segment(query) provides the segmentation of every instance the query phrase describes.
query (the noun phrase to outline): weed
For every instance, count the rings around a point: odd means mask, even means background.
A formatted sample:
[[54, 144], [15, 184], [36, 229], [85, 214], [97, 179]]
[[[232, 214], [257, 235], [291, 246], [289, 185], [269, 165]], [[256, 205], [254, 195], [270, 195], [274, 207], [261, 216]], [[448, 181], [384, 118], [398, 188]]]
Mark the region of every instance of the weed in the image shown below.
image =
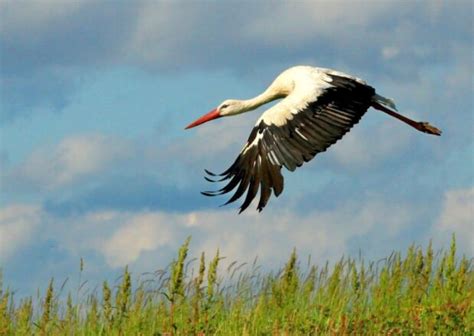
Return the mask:
[[4, 290], [0, 277], [0, 335], [240, 335], [388, 334], [474, 334], [474, 272], [472, 260], [464, 256], [458, 258], [454, 236], [450, 248], [435, 254], [431, 242], [425, 251], [414, 245], [410, 246], [404, 257], [398, 252], [375, 263], [343, 258], [332, 266], [327, 263], [321, 267], [309, 264], [302, 269], [295, 249], [279, 273], [263, 273], [256, 264], [248, 265], [232, 263], [222, 275], [218, 270], [221, 257], [218, 250], [206, 267], [205, 256], [202, 252], [194, 274], [192, 260], [186, 263], [190, 239], [186, 240], [179, 250], [177, 257], [167, 269], [155, 272], [152, 279], [132, 281], [132, 274], [125, 268], [118, 285], [113, 287], [104, 281], [101, 296], [94, 291], [86, 297], [82, 289], [76, 301], [70, 293], [62, 299], [56, 290], [52, 279], [43, 297], [14, 300], [13, 294], [8, 288]]

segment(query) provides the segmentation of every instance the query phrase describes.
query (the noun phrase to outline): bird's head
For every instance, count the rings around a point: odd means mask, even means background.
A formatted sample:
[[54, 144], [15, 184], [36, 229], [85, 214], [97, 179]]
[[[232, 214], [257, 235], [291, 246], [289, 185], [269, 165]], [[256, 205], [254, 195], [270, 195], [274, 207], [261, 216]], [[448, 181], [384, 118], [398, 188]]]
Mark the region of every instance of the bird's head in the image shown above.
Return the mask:
[[222, 102], [219, 106], [208, 113], [204, 115], [187, 126], [186, 129], [194, 127], [209, 121], [222, 117], [234, 115], [241, 113], [246, 111], [246, 106], [242, 101], [229, 99]]

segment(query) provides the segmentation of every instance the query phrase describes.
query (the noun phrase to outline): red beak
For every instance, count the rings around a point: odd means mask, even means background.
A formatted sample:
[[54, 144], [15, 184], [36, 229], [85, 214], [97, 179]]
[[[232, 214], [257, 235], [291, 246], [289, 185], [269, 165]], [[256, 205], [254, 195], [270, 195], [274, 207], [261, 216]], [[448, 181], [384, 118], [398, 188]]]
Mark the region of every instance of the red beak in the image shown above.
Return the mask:
[[209, 121], [215, 119], [222, 117], [217, 109], [218, 108], [216, 108], [198, 119], [187, 126], [185, 129], [188, 129], [199, 125]]

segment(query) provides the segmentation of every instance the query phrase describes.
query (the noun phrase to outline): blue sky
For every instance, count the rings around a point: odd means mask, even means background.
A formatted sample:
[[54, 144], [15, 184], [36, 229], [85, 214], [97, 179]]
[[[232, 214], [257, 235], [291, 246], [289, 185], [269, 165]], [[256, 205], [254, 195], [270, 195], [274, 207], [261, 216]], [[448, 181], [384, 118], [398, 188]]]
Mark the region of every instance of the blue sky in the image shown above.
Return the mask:
[[[127, 263], [135, 274], [165, 267], [186, 236], [192, 235], [192, 251], [213, 254], [218, 247], [227, 260], [252, 261], [256, 255], [265, 267], [279, 267], [293, 249], [320, 262], [360, 253], [369, 258], [381, 258], [412, 243], [425, 244], [431, 239], [440, 247], [456, 232], [462, 252], [472, 256], [474, 187], [472, 24], [472, 4], [468, 1], [435, 2], [364, 1], [252, 2], [67, 1], [45, 1], [28, 2], [1, 0], [0, 5], [0, 103], [0, 264], [6, 284], [22, 294], [32, 293], [53, 275], [58, 282], [77, 279], [79, 258], [85, 258], [85, 277], [93, 283], [116, 275]], [[426, 120], [444, 130], [441, 138], [424, 135], [377, 111], [370, 110], [359, 125], [333, 147], [293, 173], [285, 172], [285, 192], [259, 215], [253, 208], [238, 216], [236, 206], [219, 207], [226, 199], [206, 198], [198, 193], [211, 187], [202, 178], [204, 168], [220, 172], [235, 159], [263, 107], [256, 112], [222, 119], [185, 132], [184, 126], [228, 98], [249, 98], [261, 92], [283, 70], [298, 63], [333, 68], [364, 78], [381, 94], [394, 98], [401, 112], [418, 120]]]

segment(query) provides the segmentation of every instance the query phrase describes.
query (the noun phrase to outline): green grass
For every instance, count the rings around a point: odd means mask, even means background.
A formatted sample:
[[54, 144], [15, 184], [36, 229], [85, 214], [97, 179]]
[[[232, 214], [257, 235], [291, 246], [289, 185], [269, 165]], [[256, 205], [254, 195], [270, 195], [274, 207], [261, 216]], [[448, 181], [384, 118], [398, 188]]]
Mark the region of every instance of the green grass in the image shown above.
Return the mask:
[[474, 271], [471, 259], [456, 257], [456, 244], [454, 236], [450, 248], [445, 251], [434, 252], [430, 244], [426, 250], [412, 246], [403, 255], [397, 252], [385, 259], [373, 263], [343, 258], [333, 266], [301, 266], [294, 250], [284, 268], [279, 273], [265, 273], [254, 265], [240, 265], [235, 262], [219, 274], [218, 270], [221, 259], [218, 252], [207, 262], [203, 253], [198, 260], [187, 260], [189, 238], [181, 247], [176, 258], [167, 269], [133, 280], [127, 268], [116, 284], [103, 283], [102, 288], [86, 295], [81, 295], [82, 288], [78, 288], [77, 293], [66, 295], [51, 281], [44, 294], [36, 298], [14, 299], [12, 293], [0, 285], [0, 335], [307, 335], [330, 334], [336, 335], [353, 334], [385, 335], [402, 334], [470, 334], [474, 332]]

